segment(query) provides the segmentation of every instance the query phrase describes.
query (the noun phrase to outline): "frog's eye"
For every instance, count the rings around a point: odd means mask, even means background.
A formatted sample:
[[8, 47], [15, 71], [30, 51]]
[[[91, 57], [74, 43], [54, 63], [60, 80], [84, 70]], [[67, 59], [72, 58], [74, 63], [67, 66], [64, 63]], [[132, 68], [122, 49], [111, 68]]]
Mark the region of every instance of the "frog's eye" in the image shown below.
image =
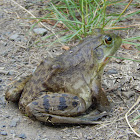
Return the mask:
[[110, 36], [106, 35], [105, 38], [105, 43], [109, 45], [110, 44], [112, 43], [112, 38]]

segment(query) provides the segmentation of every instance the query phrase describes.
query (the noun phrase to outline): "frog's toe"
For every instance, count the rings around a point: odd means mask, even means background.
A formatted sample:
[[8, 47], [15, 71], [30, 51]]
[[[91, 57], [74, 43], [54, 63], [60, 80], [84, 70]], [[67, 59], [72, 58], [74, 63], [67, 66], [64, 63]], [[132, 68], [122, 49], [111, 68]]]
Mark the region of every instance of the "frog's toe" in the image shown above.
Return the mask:
[[27, 75], [29, 76], [23, 77], [13, 83], [11, 87], [7, 89], [5, 96], [5, 99], [8, 101], [17, 102], [18, 101], [20, 97], [22, 92], [25, 85], [31, 77], [31, 75]]
[[6, 91], [5, 98], [8, 102], [9, 101], [15, 102], [19, 100], [21, 94], [21, 90], [20, 92], [16, 86], [15, 86], [11, 88]]
[[97, 114], [96, 115], [94, 111], [86, 115], [81, 116], [77, 117], [82, 120], [88, 121], [92, 121], [92, 122], [101, 120], [102, 118], [108, 115], [109, 115], [109, 113], [105, 111], [101, 113]]

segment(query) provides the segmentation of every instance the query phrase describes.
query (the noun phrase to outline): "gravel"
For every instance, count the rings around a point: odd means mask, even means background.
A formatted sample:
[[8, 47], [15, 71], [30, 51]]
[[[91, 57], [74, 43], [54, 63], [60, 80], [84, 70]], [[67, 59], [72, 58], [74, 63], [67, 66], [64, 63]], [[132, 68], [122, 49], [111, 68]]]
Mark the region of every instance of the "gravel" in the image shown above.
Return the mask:
[[26, 135], [23, 133], [21, 133], [21, 135], [20, 133], [18, 137], [24, 139], [26, 138]]
[[48, 31], [44, 28], [36, 28], [32, 30], [37, 34], [44, 36], [46, 35]]
[[18, 36], [19, 38], [19, 33], [18, 35], [17, 33], [12, 35], [8, 38], [13, 41], [17, 40]]
[[7, 134], [7, 132], [3, 131], [1, 131], [0, 134], [4, 136], [8, 135]]
[[11, 121], [10, 126], [11, 127], [16, 127], [19, 122], [20, 122], [20, 118], [15, 118]]

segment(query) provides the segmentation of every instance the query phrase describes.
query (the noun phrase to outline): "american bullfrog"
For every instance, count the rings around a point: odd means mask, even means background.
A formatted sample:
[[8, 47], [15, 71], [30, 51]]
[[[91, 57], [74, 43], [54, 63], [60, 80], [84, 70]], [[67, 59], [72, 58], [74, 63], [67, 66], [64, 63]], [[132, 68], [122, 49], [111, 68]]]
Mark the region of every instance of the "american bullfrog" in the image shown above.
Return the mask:
[[40, 121], [53, 123], [53, 124], [57, 123], [82, 124], [94, 124], [98, 123], [93, 119], [103, 113], [99, 113], [96, 117], [90, 112], [88, 112], [89, 108], [95, 107], [102, 112], [105, 111], [109, 111], [110, 107], [110, 104], [101, 86], [101, 78], [103, 73], [103, 69], [105, 65], [109, 62], [110, 57], [117, 51], [120, 46], [122, 41], [120, 37], [112, 33], [106, 33], [101, 29], [94, 29], [93, 34], [85, 38], [78, 46], [72, 47], [69, 51], [65, 51], [63, 54], [53, 58], [48, 58], [42, 61], [33, 74], [26, 77], [22, 78], [13, 84], [12, 88], [8, 89], [6, 93], [6, 100], [15, 102], [19, 102], [19, 109], [28, 116], [35, 118]]

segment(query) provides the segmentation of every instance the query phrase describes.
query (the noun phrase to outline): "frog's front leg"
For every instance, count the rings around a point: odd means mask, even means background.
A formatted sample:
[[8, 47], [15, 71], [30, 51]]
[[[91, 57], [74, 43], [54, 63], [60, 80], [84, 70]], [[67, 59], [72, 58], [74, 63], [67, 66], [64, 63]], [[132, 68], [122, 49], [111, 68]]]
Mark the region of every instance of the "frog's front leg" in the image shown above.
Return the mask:
[[26, 76], [21, 78], [13, 83], [11, 87], [7, 89], [5, 96], [6, 100], [14, 102], [17, 102], [19, 99], [21, 95], [21, 91], [22, 92], [25, 85], [29, 80], [32, 76], [33, 75], [28, 75]]
[[85, 101], [81, 98], [77, 96], [71, 94], [65, 93], [54, 93], [46, 94], [45, 96], [45, 92], [42, 96], [28, 104], [25, 110], [27, 111], [25, 111], [29, 117], [34, 117], [38, 120], [44, 122], [49, 122], [53, 124], [56, 123], [60, 123], [79, 124], [94, 124], [98, 123], [91, 120], [91, 116], [90, 115], [90, 120], [84, 117], [74, 117], [81, 114], [86, 111], [86, 106]]
[[[96, 81], [98, 80], [92, 82], [92, 84], [93, 88], [92, 86], [93, 98], [93, 100], [96, 100], [97, 104], [97, 106], [98, 110], [103, 111], [101, 112], [105, 111], [109, 112], [111, 109], [111, 107], [110, 102], [109, 102], [107, 97], [101, 86], [101, 80]], [[97, 78], [100, 79], [100, 78], [101, 77]]]

